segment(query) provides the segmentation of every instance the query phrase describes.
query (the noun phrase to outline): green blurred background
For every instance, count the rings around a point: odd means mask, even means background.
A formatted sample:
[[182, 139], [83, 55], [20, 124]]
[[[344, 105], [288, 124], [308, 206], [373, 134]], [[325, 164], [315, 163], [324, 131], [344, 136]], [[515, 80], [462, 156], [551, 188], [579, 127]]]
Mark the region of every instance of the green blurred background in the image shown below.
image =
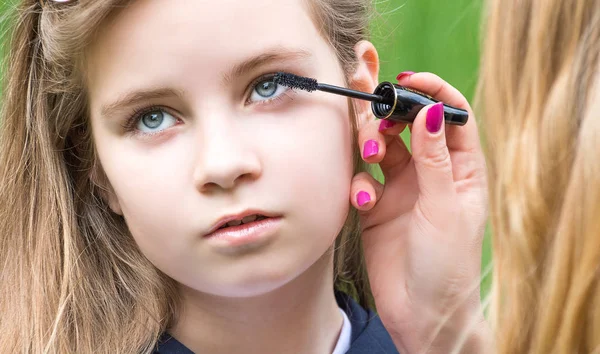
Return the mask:
[[[450, 1], [432, 0], [388, 0], [375, 2], [377, 12], [372, 25], [372, 40], [378, 49], [381, 63], [380, 81], [394, 81], [397, 74], [403, 71], [412, 71], [417, 72], [426, 71], [435, 73], [460, 90], [470, 102], [473, 102], [478, 76], [481, 24], [484, 0], [454, 0]], [[491, 283], [491, 262], [490, 231], [488, 227], [484, 241], [482, 264], [483, 275], [481, 291], [483, 297], [488, 294]], [[403, 133], [404, 140], [408, 145], [409, 133]], [[375, 170], [376, 178], [381, 179], [380, 174]]]
[[[376, 0], [376, 12], [372, 24], [373, 41], [378, 49], [381, 63], [380, 81], [394, 81], [397, 74], [403, 71], [429, 71], [437, 74], [456, 87], [472, 102], [477, 81], [478, 64], [479, 58], [480, 28], [483, 0], [454, 0], [450, 1], [434, 0]], [[11, 5], [17, 2], [14, 0], [0, 0], [0, 33], [4, 33], [4, 16]], [[484, 271], [490, 262], [489, 231], [485, 238], [482, 264]], [[490, 274], [482, 278], [482, 295], [487, 294], [490, 284]], [[0, 52], [4, 47], [4, 42], [0, 36]], [[402, 134], [406, 141], [409, 136]]]

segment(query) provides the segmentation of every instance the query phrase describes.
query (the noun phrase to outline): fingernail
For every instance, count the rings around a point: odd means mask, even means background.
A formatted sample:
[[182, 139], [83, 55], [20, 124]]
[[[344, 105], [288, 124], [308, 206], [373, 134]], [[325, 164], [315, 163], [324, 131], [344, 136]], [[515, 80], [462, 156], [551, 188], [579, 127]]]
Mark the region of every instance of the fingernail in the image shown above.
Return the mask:
[[392, 127], [396, 125], [397, 123], [393, 121], [385, 119], [382, 119], [382, 120], [379, 127], [379, 131], [381, 132]]
[[379, 151], [378, 144], [375, 140], [369, 140], [365, 142], [363, 152], [363, 158], [368, 158], [377, 155]]
[[439, 102], [429, 108], [427, 112], [426, 119], [426, 126], [427, 130], [431, 133], [437, 133], [441, 128], [442, 124], [444, 120], [443, 112], [443, 103]]
[[364, 191], [360, 191], [357, 195], [357, 202], [358, 206], [362, 206], [366, 204], [371, 201], [371, 197], [370, 197], [369, 193], [368, 193]]
[[397, 75], [396, 79], [398, 80], [396, 81], [400, 81], [403, 77], [410, 76], [415, 74], [415, 72], [411, 71], [404, 71], [406, 72], [401, 72], [401, 73]]

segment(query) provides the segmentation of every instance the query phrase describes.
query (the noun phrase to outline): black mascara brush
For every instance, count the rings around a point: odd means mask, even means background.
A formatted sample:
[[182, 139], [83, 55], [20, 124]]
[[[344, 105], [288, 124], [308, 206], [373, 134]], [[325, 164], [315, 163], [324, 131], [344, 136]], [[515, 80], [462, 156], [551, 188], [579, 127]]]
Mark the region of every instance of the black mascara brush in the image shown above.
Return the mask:
[[[425, 106], [440, 102], [422, 93], [388, 82], [383, 82], [378, 85], [373, 94], [363, 92], [332, 85], [321, 83], [314, 79], [295, 75], [283, 72], [275, 73], [274, 80], [275, 83], [291, 88], [312, 92], [317, 90], [359, 99], [370, 101], [372, 110], [375, 116], [380, 119], [386, 119], [397, 122], [412, 123], [420, 110]], [[468, 119], [468, 111], [444, 104], [444, 115], [446, 124], [459, 125], [465, 125]]]

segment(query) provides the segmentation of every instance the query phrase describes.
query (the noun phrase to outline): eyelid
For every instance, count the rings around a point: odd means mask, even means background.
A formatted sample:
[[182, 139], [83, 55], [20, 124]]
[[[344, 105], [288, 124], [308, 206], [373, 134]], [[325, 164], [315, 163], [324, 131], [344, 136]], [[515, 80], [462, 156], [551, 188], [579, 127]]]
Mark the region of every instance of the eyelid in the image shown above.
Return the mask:
[[252, 91], [258, 83], [265, 81], [269, 79], [274, 78], [275, 74], [275, 72], [271, 72], [271, 73], [264, 74], [257, 77], [256, 79], [252, 80], [245, 91], [244, 95], [245, 99], [246, 103]]
[[175, 110], [164, 106], [158, 105], [148, 105], [146, 106], [136, 107], [132, 109], [132, 113], [129, 114], [122, 126], [127, 134], [140, 135], [147, 136], [160, 134], [166, 130], [170, 129], [170, 128], [160, 131], [156, 133], [143, 133], [138, 130], [136, 126], [142, 116], [148, 113], [156, 111], [162, 111], [167, 113], [171, 115], [179, 122], [181, 122], [180, 114]]
[[[244, 98], [244, 105], [262, 105], [272, 103], [277, 100], [281, 100], [285, 97], [292, 98], [291, 94], [295, 94], [297, 92], [291, 88], [285, 87], [286, 90], [278, 96], [254, 102], [251, 102], [250, 99], [252, 95], [252, 92], [260, 82], [267, 81], [274, 78], [277, 72], [285, 71], [290, 72], [290, 70], [271, 70], [267, 73], [259, 76], [250, 83], [245, 91]], [[278, 86], [284, 87], [284, 86], [280, 85]]]

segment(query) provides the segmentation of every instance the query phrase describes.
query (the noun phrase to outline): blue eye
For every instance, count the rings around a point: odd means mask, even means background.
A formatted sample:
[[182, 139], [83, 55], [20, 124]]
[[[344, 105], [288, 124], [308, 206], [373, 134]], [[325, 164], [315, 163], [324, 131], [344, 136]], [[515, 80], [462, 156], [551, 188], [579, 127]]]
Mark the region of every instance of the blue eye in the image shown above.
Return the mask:
[[147, 133], [155, 133], [166, 129], [174, 125], [178, 120], [168, 113], [159, 109], [157, 109], [152, 111], [142, 114], [139, 118], [137, 125], [137, 129], [142, 132]]
[[289, 89], [284, 86], [279, 85], [271, 79], [266, 79], [257, 83], [253, 88], [249, 101], [254, 102], [266, 101], [272, 99], [276, 98]]

